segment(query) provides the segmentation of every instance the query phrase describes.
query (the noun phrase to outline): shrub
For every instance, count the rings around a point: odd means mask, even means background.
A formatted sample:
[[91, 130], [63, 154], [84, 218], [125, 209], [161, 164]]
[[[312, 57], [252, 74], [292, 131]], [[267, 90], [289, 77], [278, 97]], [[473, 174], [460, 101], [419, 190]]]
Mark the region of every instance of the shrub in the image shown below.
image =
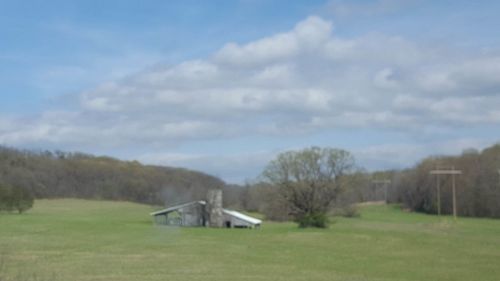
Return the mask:
[[19, 213], [21, 213], [31, 208], [32, 208], [34, 202], [34, 198], [32, 194], [27, 190], [23, 188], [18, 187], [14, 187], [6, 185], [0, 185], [0, 211], [16, 211]]
[[299, 227], [303, 228], [310, 227], [324, 228], [328, 227], [329, 221], [328, 217], [326, 214], [322, 213], [313, 213], [311, 214], [307, 214], [301, 217], [296, 219], [296, 222], [299, 223]]

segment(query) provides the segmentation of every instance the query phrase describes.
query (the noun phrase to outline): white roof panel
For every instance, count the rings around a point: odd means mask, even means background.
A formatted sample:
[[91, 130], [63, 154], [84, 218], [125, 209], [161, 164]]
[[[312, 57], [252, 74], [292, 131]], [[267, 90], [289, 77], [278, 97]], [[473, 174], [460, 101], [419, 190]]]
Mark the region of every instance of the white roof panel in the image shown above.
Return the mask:
[[239, 219], [255, 225], [263, 223], [262, 222], [262, 221], [258, 219], [254, 218], [239, 212], [231, 210], [226, 209], [222, 209], [224, 213], [237, 218]]

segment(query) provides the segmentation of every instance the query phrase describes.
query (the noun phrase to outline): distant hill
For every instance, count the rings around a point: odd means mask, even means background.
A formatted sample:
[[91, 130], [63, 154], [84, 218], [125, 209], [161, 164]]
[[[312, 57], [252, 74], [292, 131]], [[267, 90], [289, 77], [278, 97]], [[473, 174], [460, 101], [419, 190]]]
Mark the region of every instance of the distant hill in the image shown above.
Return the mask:
[[123, 161], [108, 157], [99, 157], [88, 154], [46, 151], [40, 152], [22, 150], [0, 146], [0, 182], [28, 189], [37, 198], [78, 198], [116, 200], [124, 200], [152, 204], [171, 204], [204, 198], [207, 189], [224, 187], [225, 183], [221, 179], [200, 172], [179, 168], [145, 165], [135, 161]]

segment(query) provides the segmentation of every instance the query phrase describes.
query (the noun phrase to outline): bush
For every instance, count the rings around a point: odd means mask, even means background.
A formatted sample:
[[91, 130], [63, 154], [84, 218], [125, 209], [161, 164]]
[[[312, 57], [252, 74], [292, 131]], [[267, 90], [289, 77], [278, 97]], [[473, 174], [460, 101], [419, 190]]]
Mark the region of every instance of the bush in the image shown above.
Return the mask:
[[0, 211], [11, 211], [13, 208], [12, 204], [12, 200], [11, 196], [12, 190], [10, 187], [10, 186], [0, 184]]
[[34, 202], [34, 198], [32, 194], [27, 190], [23, 188], [18, 187], [14, 187], [7, 185], [0, 185], [0, 211], [6, 211], [10, 212], [13, 211], [17, 211], [18, 213], [22, 213], [28, 209], [32, 208]]
[[329, 221], [328, 217], [326, 214], [322, 213], [314, 213], [312, 214], [307, 214], [301, 217], [296, 219], [296, 222], [299, 223], [299, 227], [303, 228], [310, 227], [324, 228], [328, 227]]

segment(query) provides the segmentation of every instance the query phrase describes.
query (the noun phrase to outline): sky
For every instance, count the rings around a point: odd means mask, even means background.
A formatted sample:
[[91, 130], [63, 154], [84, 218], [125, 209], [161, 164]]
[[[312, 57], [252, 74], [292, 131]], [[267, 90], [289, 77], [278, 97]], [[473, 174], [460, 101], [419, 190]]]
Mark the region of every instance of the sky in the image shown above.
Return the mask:
[[92, 1], [0, 1], [0, 145], [24, 149], [76, 151], [151, 164], [190, 168], [218, 176], [230, 183], [242, 183], [256, 179], [269, 161], [281, 152], [315, 146], [341, 148], [349, 151], [355, 156], [358, 166], [370, 170], [408, 168], [426, 156], [456, 154], [470, 148], [482, 149], [500, 141], [500, 28], [500, 1], [361, 0], [357, 1], [275, 1], [253, 0], [227, 1]]

